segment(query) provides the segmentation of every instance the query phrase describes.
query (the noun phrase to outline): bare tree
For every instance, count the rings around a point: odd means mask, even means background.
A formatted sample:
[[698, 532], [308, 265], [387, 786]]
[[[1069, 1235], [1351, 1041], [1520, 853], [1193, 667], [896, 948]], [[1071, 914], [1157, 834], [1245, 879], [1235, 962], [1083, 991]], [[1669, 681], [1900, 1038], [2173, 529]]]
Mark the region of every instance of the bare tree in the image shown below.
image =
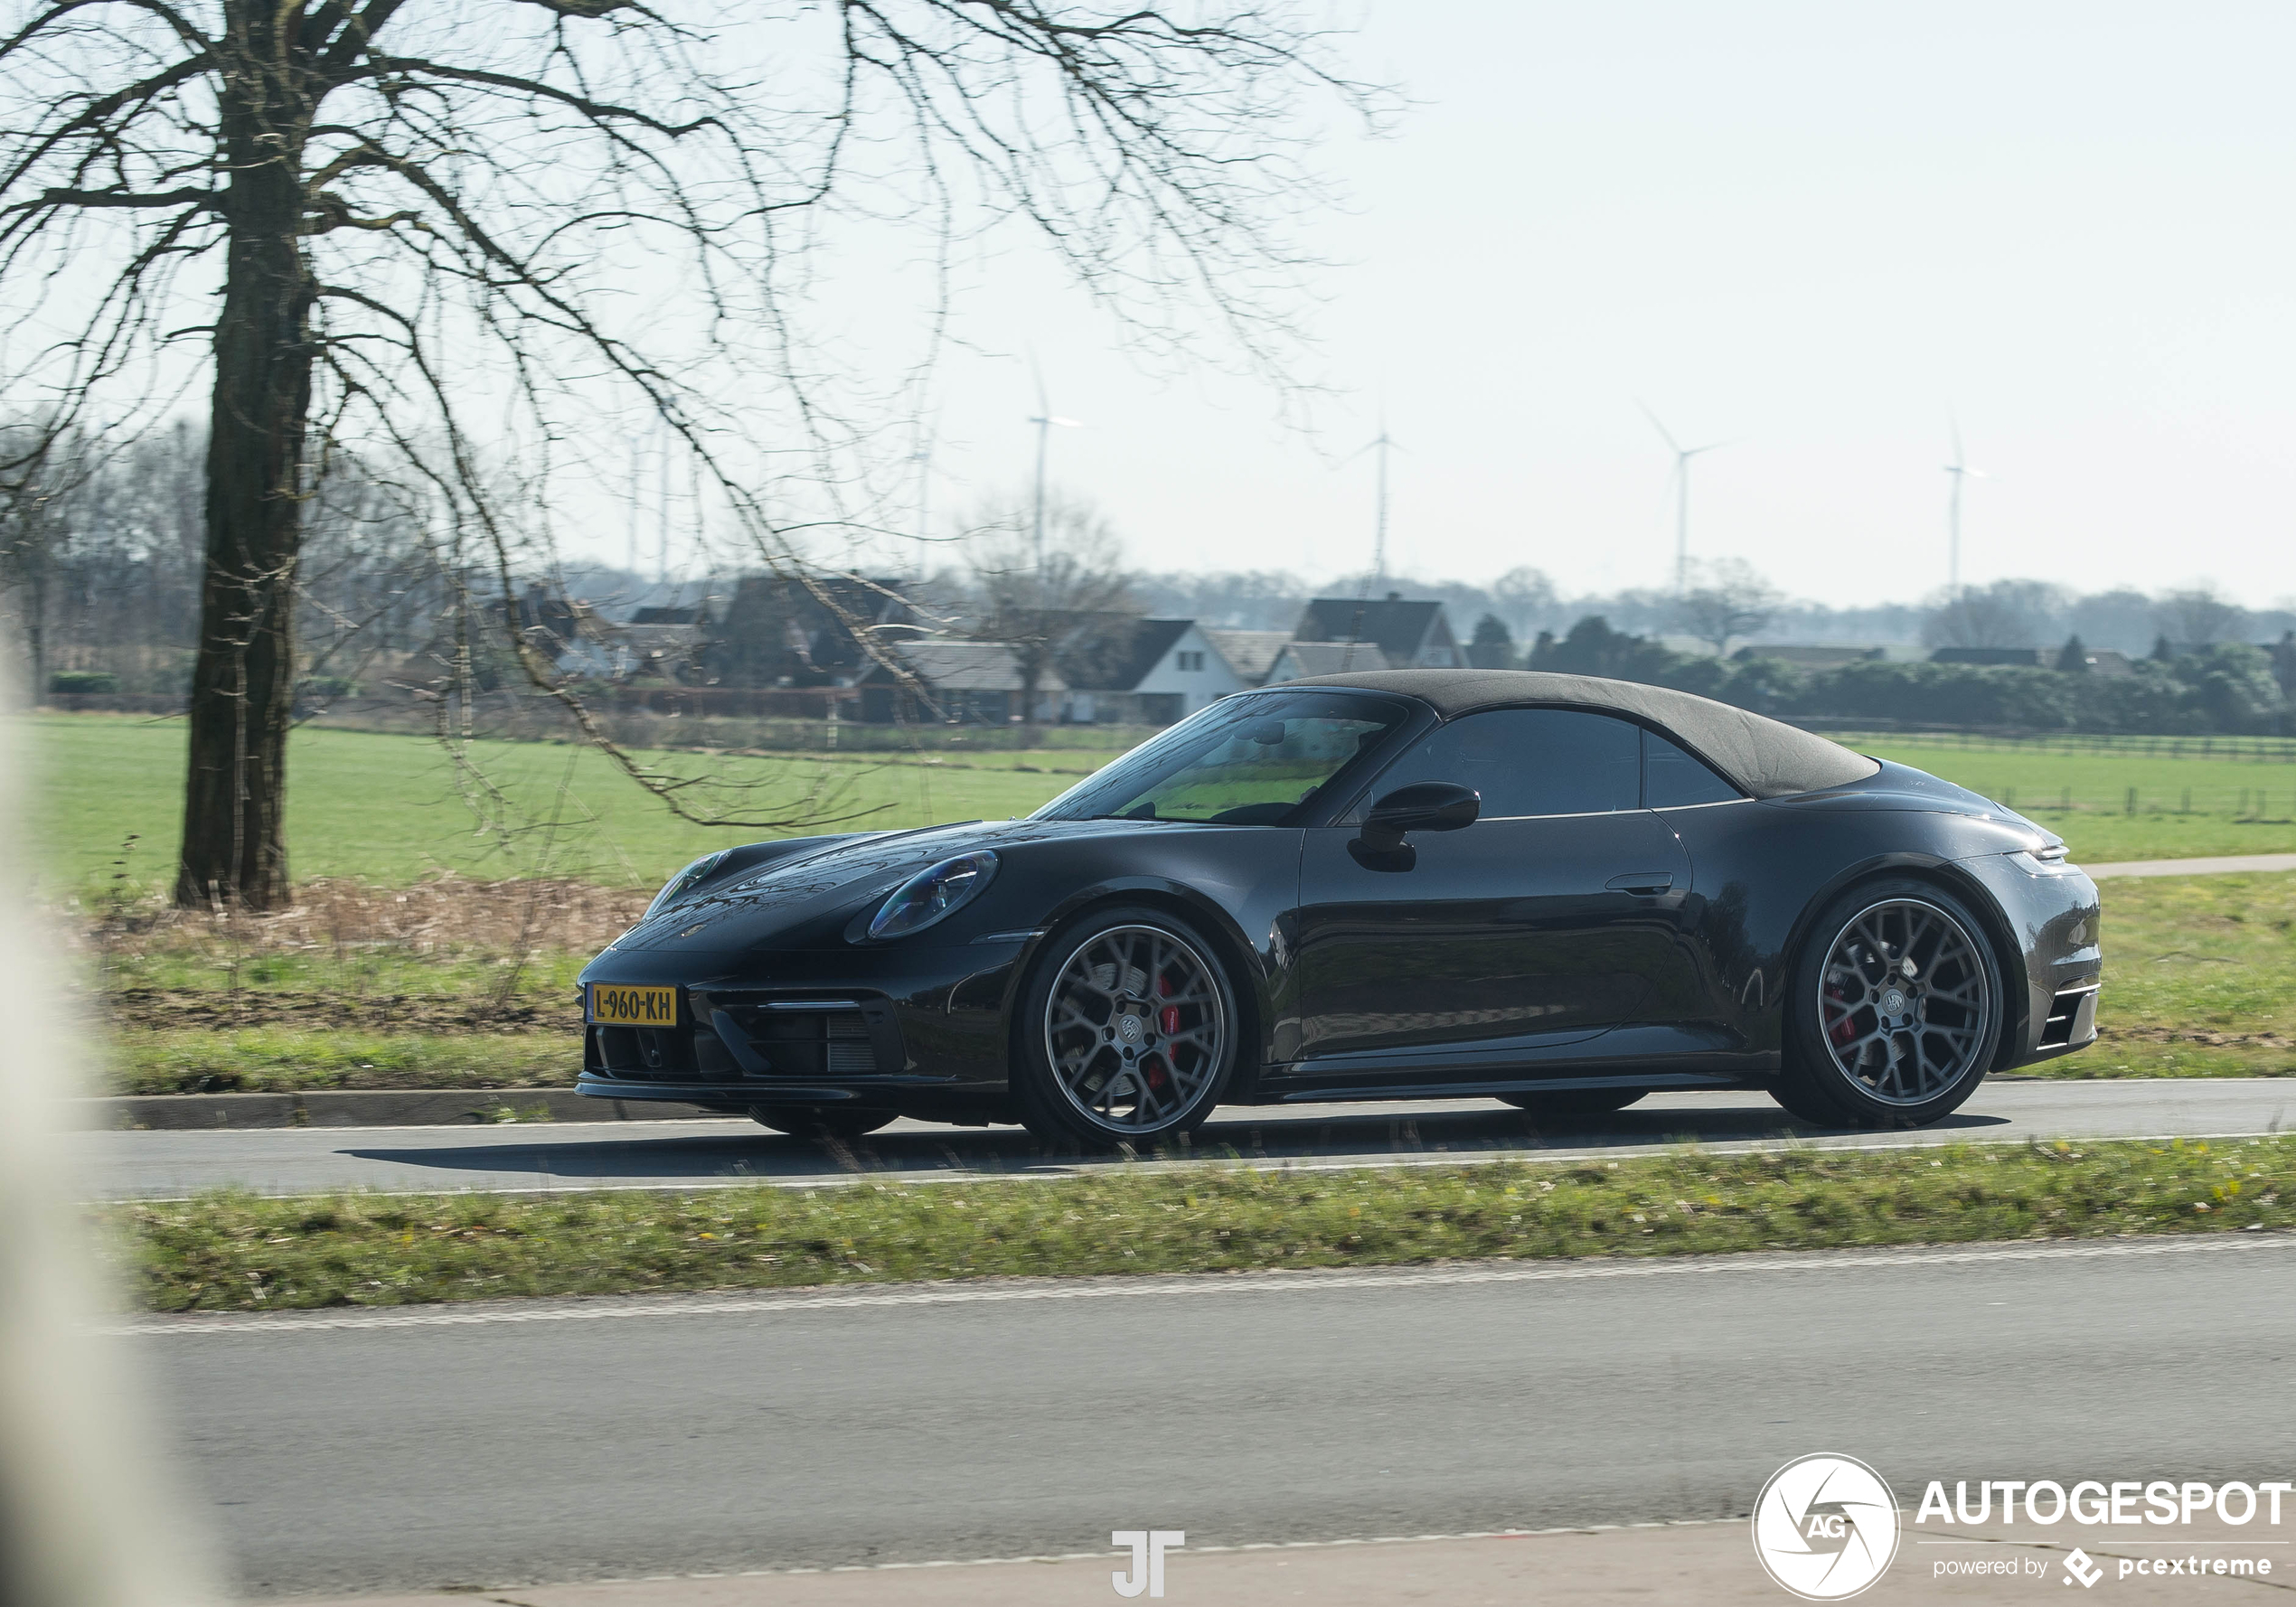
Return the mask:
[[2240, 637], [2245, 624], [2244, 611], [2219, 597], [2212, 587], [2199, 587], [2173, 592], [2161, 598], [2154, 612], [2161, 633], [2179, 647], [2203, 646]]
[[[100, 405], [158, 410], [203, 381], [209, 393], [204, 550], [178, 900], [277, 905], [289, 891], [283, 817], [287, 734], [297, 672], [295, 610], [310, 506], [329, 470], [348, 455], [422, 509], [443, 572], [512, 599], [518, 566], [547, 563], [556, 525], [605, 493], [588, 466], [633, 408], [663, 424], [757, 562], [803, 581], [808, 532], [869, 525], [872, 436], [901, 401], [845, 382], [804, 336], [809, 277], [849, 224], [920, 223], [946, 271], [955, 245], [1012, 219], [1037, 231], [1092, 293], [1176, 352], [1200, 308], [1255, 362], [1280, 364], [1297, 295], [1285, 221], [1316, 194], [1298, 156], [1316, 131], [1299, 119], [1303, 95], [1328, 93], [1364, 112], [1372, 98], [1332, 71], [1318, 29], [1251, 0], [1181, 12], [1060, 0], [852, 0], [668, 10], [630, 0], [26, 0], [0, 42], [0, 283], [12, 307], [9, 379], [57, 396], [60, 429]], [[691, 786], [620, 753], [536, 653], [512, 633], [522, 671], [635, 778], [690, 813]], [[0, 493], [22, 494], [37, 453], [0, 460]]]
[[1760, 634], [1768, 627], [1784, 601], [1783, 595], [1742, 559], [1727, 559], [1695, 568], [1696, 585], [1680, 597], [1673, 611], [1677, 629], [1713, 646], [1718, 657], [1727, 655], [1730, 641]]
[[0, 597], [7, 599], [23, 642], [29, 693], [35, 700], [48, 686], [50, 595], [71, 526], [66, 503], [84, 484], [87, 466], [71, 434], [54, 430], [45, 418], [16, 422], [0, 429], [0, 450], [16, 464], [13, 493], [0, 510]]
[[1529, 636], [1556, 608], [1558, 601], [1553, 583], [1541, 570], [1527, 566], [1519, 566], [1500, 576], [1491, 586], [1491, 597], [1516, 637]]
[[1921, 632], [1923, 643], [1934, 646], [1998, 648], [2027, 648], [2051, 638], [2067, 612], [2067, 600], [2062, 588], [2044, 582], [2023, 580], [1999, 580], [1982, 588], [1966, 587], [1954, 596], [1939, 597], [1924, 619]]
[[1129, 635], [1130, 621], [1141, 613], [1121, 560], [1121, 546], [1109, 522], [1087, 501], [1059, 493], [1048, 501], [1044, 512], [1046, 557], [1040, 568], [1034, 558], [1033, 511], [1018, 504], [976, 521], [972, 540], [974, 582], [980, 597], [974, 635], [1011, 645], [1020, 678], [1024, 722], [1036, 724], [1040, 688], [1049, 670], [1064, 653], [1106, 658], [1106, 649]]

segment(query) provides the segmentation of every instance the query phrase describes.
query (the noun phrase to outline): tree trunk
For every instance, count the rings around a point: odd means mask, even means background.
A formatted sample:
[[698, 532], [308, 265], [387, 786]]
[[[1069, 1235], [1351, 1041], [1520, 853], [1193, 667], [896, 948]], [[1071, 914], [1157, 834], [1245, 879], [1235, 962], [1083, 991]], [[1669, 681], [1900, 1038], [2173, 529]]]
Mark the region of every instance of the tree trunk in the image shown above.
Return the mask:
[[292, 596], [302, 532], [305, 454], [312, 379], [312, 281], [301, 244], [301, 155], [311, 113], [302, 78], [274, 30], [295, 27], [296, 9], [235, 5], [227, 49], [241, 56], [226, 72], [220, 114], [231, 174], [226, 205], [229, 249], [223, 303], [214, 335], [216, 360], [208, 456], [201, 632], [189, 704], [190, 753], [176, 904], [194, 907], [216, 901], [257, 910], [282, 906], [291, 894], [284, 829], [286, 750], [296, 680]]

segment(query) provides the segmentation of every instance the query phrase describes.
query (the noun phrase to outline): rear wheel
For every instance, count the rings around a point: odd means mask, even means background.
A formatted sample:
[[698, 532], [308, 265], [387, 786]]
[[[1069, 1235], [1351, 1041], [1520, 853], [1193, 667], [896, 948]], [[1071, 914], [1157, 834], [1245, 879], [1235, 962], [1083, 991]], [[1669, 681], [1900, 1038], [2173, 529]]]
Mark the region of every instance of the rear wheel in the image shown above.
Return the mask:
[[898, 1113], [889, 1111], [766, 1105], [753, 1105], [748, 1112], [752, 1118], [766, 1127], [798, 1138], [809, 1140], [831, 1139], [849, 1142], [888, 1124], [898, 1118]]
[[1054, 1147], [1105, 1150], [1124, 1144], [1145, 1148], [1194, 1129], [1218, 1104], [1236, 1057], [1237, 1012], [1232, 987], [1210, 944], [1193, 927], [1161, 909], [1117, 908], [1094, 914], [1049, 943], [1022, 996], [1012, 1095], [1021, 1118], [1034, 1134]]
[[1539, 1119], [1569, 1120], [1610, 1114], [1623, 1109], [1643, 1097], [1647, 1090], [1636, 1089], [1583, 1089], [1501, 1094], [1498, 1097]]
[[1974, 1093], [1994, 1057], [2001, 1031], [2003, 989], [1999, 965], [1976, 918], [1962, 902], [1929, 883], [1899, 879], [1851, 889], [1822, 913], [1793, 970], [1777, 1098], [1793, 1114], [1823, 1126], [1913, 1127], [1936, 1122]]

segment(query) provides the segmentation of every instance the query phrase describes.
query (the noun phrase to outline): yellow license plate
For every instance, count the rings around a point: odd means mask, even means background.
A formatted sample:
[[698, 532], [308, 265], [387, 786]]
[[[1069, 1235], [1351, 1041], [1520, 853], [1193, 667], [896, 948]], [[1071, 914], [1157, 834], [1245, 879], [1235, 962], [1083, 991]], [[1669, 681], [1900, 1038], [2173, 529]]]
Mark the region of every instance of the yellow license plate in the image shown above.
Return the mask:
[[677, 989], [673, 986], [622, 986], [593, 983], [588, 986], [588, 1021], [598, 1024], [663, 1028], [674, 1027], [677, 1020]]

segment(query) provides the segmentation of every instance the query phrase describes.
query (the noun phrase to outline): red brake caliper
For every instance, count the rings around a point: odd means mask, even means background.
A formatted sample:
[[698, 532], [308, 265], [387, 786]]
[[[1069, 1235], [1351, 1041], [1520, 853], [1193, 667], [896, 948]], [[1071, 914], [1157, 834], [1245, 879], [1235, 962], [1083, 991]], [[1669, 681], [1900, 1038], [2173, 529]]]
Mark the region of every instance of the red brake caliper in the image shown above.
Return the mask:
[[[1830, 1029], [1830, 1034], [1836, 1044], [1848, 1044], [1855, 1036], [1855, 1029], [1850, 1014], [1846, 1011], [1840, 1014]], [[1838, 1006], [1845, 1001], [1844, 995], [1838, 991], [1829, 990], [1827, 997]]]
[[[1159, 1021], [1163, 1033], [1168, 1037], [1176, 1034], [1180, 1028], [1180, 1010], [1177, 1005], [1166, 1004], [1159, 1010]], [[1163, 1087], [1167, 1079], [1164, 1067], [1159, 1063], [1150, 1070], [1149, 1078], [1151, 1086], [1160, 1090]], [[1168, 997], [1172, 990], [1168, 977], [1158, 976], [1157, 990], [1160, 996]]]
[[[1846, 1044], [1853, 1039], [1856, 1035], [1851, 1012], [1844, 1010], [1828, 1030], [1835, 1044]], [[1827, 988], [1824, 997], [1838, 1007], [1846, 1003], [1846, 995], [1840, 988]]]

